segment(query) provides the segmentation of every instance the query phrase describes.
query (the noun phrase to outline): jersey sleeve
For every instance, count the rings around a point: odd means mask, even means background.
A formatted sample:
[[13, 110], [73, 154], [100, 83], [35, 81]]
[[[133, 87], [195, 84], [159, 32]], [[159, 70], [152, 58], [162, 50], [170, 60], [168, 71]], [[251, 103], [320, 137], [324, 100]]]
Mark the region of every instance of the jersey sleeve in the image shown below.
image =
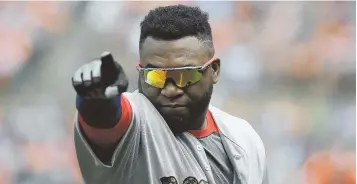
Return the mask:
[[[173, 153], [165, 153], [177, 148], [177, 140], [164, 120], [161, 115], [147, 98], [138, 92], [122, 94], [131, 108], [131, 119], [126, 130], [120, 138], [109, 130], [109, 134], [105, 132], [100, 135], [89, 135], [92, 139], [96, 139], [98, 143], [102, 141], [102, 145], [105, 146], [103, 142], [107, 141], [112, 142], [113, 140], [118, 139], [113, 149], [111, 157], [102, 162], [95, 153], [93, 148], [87, 138], [80, 126], [80, 122], [77, 121], [78, 113], [75, 121], [75, 129], [74, 138], [77, 157], [82, 175], [87, 184], [110, 183], [135, 183], [134, 181], [141, 181], [136, 183], [143, 183], [137, 173], [148, 174], [146, 172], [152, 168], [151, 162], [159, 163], [159, 155], [168, 155]], [[168, 169], [164, 171], [151, 170], [157, 177], [161, 177], [162, 172], [166, 172], [170, 175], [176, 171]], [[181, 162], [180, 154], [176, 153], [175, 158], [178, 158], [177, 163]], [[149, 162], [148, 157], [157, 157]], [[119, 127], [116, 133], [121, 133]], [[121, 119], [117, 127], [121, 126]], [[113, 136], [115, 139], [109, 138]]]
[[[110, 177], [113, 177], [113, 172], [123, 169], [133, 170], [135, 160], [138, 156], [138, 152], [137, 150], [140, 139], [138, 138], [140, 131], [140, 125], [136, 123], [137, 121], [135, 117], [137, 113], [132, 106], [133, 104], [129, 99], [124, 96], [123, 95], [121, 104], [123, 108], [121, 117], [118, 124], [114, 127], [110, 129], [98, 129], [88, 126], [81, 118], [77, 112], [75, 117], [74, 126], [74, 139], [76, 152], [79, 165], [83, 179], [88, 183], [93, 183], [105, 182], [106, 179], [110, 180]], [[90, 144], [89, 140], [104, 147], [109, 144], [115, 144], [113, 152], [109, 162], [103, 163], [94, 152]]]
[[263, 175], [263, 180], [262, 184], [270, 184], [269, 179], [269, 177], [267, 165], [265, 165], [264, 176]]

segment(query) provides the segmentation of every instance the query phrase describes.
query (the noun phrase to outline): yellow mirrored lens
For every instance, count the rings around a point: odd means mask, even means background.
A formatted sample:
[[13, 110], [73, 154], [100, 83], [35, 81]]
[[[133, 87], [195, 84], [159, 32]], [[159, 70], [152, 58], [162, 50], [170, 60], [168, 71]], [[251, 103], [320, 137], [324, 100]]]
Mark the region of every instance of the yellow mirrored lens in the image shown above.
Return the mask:
[[169, 71], [167, 75], [167, 78], [172, 78], [175, 82], [178, 87], [185, 87], [189, 85], [193, 84], [197, 82], [201, 79], [202, 74], [197, 70], [179, 70], [175, 71]]
[[144, 72], [145, 76], [145, 82], [155, 87], [162, 88], [163, 88], [166, 80], [166, 71], [160, 70], [153, 70], [151, 71], [146, 71]]
[[187, 70], [182, 72], [182, 75], [186, 77], [183, 78], [183, 87], [186, 86], [193, 84], [199, 81], [202, 77], [202, 73], [197, 70]]
[[159, 88], [163, 88], [165, 84], [167, 78], [171, 79], [175, 82], [177, 86], [181, 88], [193, 84], [197, 82], [201, 79], [202, 75], [198, 70], [174, 70], [170, 71], [158, 70], [151, 70], [149, 71], [144, 71], [145, 79], [146, 83], [155, 87]]

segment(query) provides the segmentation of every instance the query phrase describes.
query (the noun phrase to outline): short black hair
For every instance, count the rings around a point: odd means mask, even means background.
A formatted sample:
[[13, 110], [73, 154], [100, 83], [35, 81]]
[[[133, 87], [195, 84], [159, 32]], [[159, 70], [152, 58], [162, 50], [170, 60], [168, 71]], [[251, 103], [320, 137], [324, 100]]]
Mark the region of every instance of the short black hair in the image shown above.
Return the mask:
[[144, 19], [141, 23], [141, 31], [139, 45], [140, 50], [142, 44], [146, 38], [151, 36], [155, 39], [164, 40], [168, 41], [175, 40], [188, 36], [194, 36], [200, 40], [205, 42], [205, 46], [210, 46], [213, 50], [212, 36], [211, 27], [208, 21], [209, 18], [207, 13], [202, 11], [199, 7], [194, 7], [182, 5], [175, 5], [171, 6], [159, 7], [152, 10], [146, 15]]

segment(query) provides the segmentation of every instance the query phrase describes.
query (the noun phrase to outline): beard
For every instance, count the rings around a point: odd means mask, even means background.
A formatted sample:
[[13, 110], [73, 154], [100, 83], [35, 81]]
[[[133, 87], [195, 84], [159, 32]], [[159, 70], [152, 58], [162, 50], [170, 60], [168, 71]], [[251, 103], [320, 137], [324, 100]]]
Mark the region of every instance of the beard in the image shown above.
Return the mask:
[[139, 82], [139, 92], [146, 96], [158, 111], [166, 122], [169, 127], [174, 134], [179, 134], [188, 130], [198, 129], [202, 127], [202, 124], [204, 121], [209, 104], [212, 95], [213, 89], [213, 84], [210, 85], [208, 91], [204, 92], [203, 96], [197, 100], [193, 100], [187, 108], [188, 108], [188, 113], [185, 113], [185, 115], [177, 115], [167, 114], [163, 113], [160, 109], [159, 104], [156, 103], [156, 99], [153, 99], [148, 96], [144, 93], [142, 87]]
[[188, 108], [189, 113], [185, 116], [178, 116], [166, 115], [162, 113], [159, 111], [163, 117], [169, 127], [174, 134], [179, 134], [188, 130], [198, 129], [202, 127], [202, 124], [204, 121], [211, 97], [212, 93], [213, 86], [211, 86], [208, 91], [206, 91], [202, 97], [196, 101], [193, 102]]

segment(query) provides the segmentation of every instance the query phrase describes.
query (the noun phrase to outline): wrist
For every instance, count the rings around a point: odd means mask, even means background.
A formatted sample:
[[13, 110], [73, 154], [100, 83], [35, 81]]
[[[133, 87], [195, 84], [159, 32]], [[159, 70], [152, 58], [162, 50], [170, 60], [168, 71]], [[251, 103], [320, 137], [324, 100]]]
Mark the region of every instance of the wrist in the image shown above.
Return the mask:
[[116, 96], [111, 98], [84, 98], [78, 95], [77, 94], [76, 103], [77, 109], [83, 120], [89, 125], [99, 128], [109, 128], [114, 127], [119, 120], [121, 116], [121, 101], [120, 96]]

